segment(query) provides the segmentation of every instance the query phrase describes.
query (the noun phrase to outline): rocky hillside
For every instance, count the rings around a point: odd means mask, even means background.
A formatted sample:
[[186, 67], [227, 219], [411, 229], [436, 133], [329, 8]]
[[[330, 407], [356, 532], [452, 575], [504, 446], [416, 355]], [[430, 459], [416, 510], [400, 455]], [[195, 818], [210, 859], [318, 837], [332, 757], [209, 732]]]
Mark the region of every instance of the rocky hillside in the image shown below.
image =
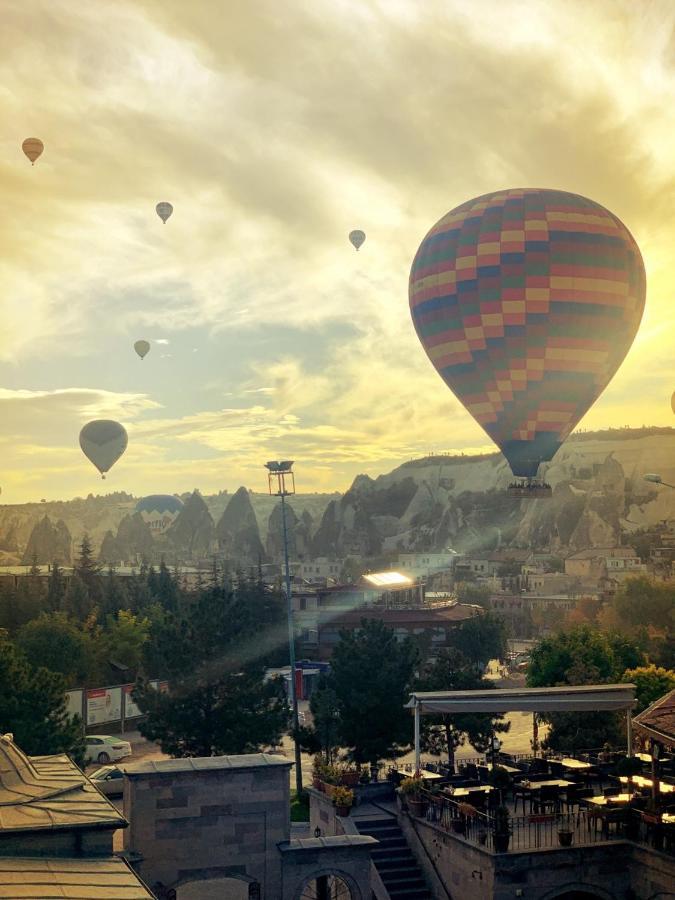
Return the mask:
[[[448, 546], [465, 551], [502, 546], [544, 547], [559, 551], [615, 543], [622, 535], [675, 517], [675, 490], [644, 482], [644, 472], [659, 472], [665, 481], [675, 485], [675, 429], [650, 428], [577, 434], [568, 440], [544, 474], [553, 487], [553, 498], [516, 501], [504, 491], [513, 477], [500, 454], [480, 456], [437, 456], [409, 462], [380, 477], [358, 476], [346, 494], [294, 495], [289, 502], [288, 523], [290, 538], [298, 555], [329, 556], [374, 556], [399, 549], [442, 549]], [[103, 544], [104, 558], [130, 558], [135, 547], [141, 553], [150, 546], [160, 550], [158, 542], [134, 513], [136, 498], [119, 493], [61, 502], [0, 507], [0, 565], [17, 564], [32, 555], [29, 546], [51, 553], [55, 545], [65, 560], [67, 555], [62, 545], [68, 532], [75, 546], [87, 531], [96, 550]], [[253, 563], [261, 558], [278, 559], [281, 551], [279, 499], [240, 488], [235, 494], [185, 495], [186, 506], [162, 540], [168, 559], [190, 552], [197, 555], [219, 546], [229, 554], [244, 553]]]

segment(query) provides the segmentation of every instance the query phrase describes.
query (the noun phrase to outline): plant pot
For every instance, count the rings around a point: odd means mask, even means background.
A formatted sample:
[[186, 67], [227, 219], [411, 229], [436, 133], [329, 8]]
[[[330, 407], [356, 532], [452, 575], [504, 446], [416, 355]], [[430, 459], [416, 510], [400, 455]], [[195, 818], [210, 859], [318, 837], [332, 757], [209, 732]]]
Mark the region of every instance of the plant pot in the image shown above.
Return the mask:
[[326, 782], [322, 782], [322, 790], [325, 795], [332, 798], [335, 787], [335, 785]]
[[321, 791], [322, 791], [322, 784], [321, 779], [317, 777], [313, 777], [312, 781], [312, 785], [314, 789]]
[[573, 837], [573, 832], [566, 830], [559, 830], [558, 835], [559, 842], [560, 846], [565, 847], [569, 847], [572, 845]]
[[494, 852], [500, 853], [507, 852], [510, 841], [510, 833], [495, 832], [493, 836]]
[[407, 803], [411, 815], [422, 818], [426, 812], [427, 802], [423, 800], [408, 798]]
[[463, 835], [466, 833], [466, 822], [461, 818], [456, 819], [452, 819], [451, 822], [452, 828], [455, 833]]
[[341, 779], [342, 785], [351, 788], [355, 786], [359, 783], [359, 772], [347, 772], [342, 774]]
[[336, 806], [336, 812], [338, 816], [344, 817], [348, 816], [350, 811], [351, 807], [347, 806]]

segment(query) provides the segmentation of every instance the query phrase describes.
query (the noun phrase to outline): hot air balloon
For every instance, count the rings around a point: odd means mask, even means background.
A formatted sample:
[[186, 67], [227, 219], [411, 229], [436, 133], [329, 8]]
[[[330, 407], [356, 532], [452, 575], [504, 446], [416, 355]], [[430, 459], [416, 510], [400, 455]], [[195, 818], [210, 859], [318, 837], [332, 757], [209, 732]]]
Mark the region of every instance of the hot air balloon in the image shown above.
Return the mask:
[[139, 513], [153, 534], [163, 534], [174, 522], [184, 505], [181, 499], [173, 495], [150, 495], [138, 501], [134, 512]]
[[578, 195], [556, 190], [514, 189], [487, 194], [460, 205], [437, 222], [422, 241], [412, 265], [409, 288], [410, 309], [416, 330], [427, 354], [445, 382], [503, 452], [515, 476], [534, 479], [541, 463], [549, 461], [616, 372], [632, 343], [642, 316], [645, 299], [645, 272], [639, 248], [623, 222], [599, 204]]
[[44, 146], [41, 140], [37, 138], [26, 138], [22, 144], [22, 149], [25, 155], [26, 155], [33, 165], [42, 153], [44, 149]]
[[151, 346], [149, 342], [145, 340], [139, 340], [134, 343], [134, 348], [138, 356], [142, 359], [147, 355], [151, 348]]
[[79, 437], [81, 449], [87, 458], [92, 462], [105, 479], [105, 474], [125, 452], [128, 442], [127, 432], [121, 424], [112, 420], [95, 420], [86, 424], [82, 429]]
[[358, 250], [363, 244], [366, 238], [365, 233], [361, 230], [354, 230], [349, 233], [349, 239], [352, 244], [358, 252]]
[[172, 214], [173, 210], [173, 206], [169, 202], [161, 201], [156, 206], [156, 212], [165, 225], [168, 219]]
[[675, 391], [671, 397], [671, 408], [675, 414]]

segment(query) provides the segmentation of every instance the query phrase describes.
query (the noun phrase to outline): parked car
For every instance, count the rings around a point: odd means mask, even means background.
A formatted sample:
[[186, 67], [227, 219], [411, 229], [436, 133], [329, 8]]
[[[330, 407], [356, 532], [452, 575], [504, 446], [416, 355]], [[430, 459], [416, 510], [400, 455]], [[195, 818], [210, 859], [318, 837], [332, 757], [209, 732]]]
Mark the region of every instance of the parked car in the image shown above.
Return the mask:
[[117, 761], [127, 756], [131, 755], [132, 750], [129, 742], [109, 735], [86, 735], [85, 758], [85, 763], [97, 762], [101, 765], [105, 765], [111, 762]]
[[122, 770], [116, 766], [103, 766], [91, 775], [90, 779], [95, 785], [99, 791], [107, 796], [121, 796], [123, 792], [124, 778]]

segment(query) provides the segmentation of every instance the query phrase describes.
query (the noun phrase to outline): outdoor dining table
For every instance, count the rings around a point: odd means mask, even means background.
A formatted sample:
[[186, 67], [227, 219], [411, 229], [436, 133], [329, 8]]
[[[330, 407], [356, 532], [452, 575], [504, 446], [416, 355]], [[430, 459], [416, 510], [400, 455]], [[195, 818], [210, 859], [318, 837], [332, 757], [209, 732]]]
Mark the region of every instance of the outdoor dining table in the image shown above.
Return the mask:
[[[522, 774], [522, 770], [512, 766], [502, 763], [497, 762], [497, 767], [502, 769], [506, 771], [509, 775], [518, 775]], [[487, 763], [486, 768], [491, 772], [494, 766], [493, 763]]]
[[546, 779], [548, 780], [536, 781], [530, 781], [524, 780], [520, 782], [519, 787], [531, 791], [535, 791], [547, 787], [565, 789], [575, 784], [576, 783], [563, 779]]
[[[438, 773], [423, 769], [417, 774], [425, 780], [433, 781], [434, 780], [442, 779], [444, 776]], [[396, 769], [396, 773], [404, 777], [412, 778], [415, 774], [412, 770], [404, 769]]]
[[[652, 788], [653, 784], [652, 779], [645, 776], [635, 775], [630, 777], [630, 780], [634, 786], [642, 788]], [[659, 781], [659, 789], [660, 793], [665, 794], [675, 793], [675, 785]], [[629, 776], [620, 776], [621, 785], [629, 783]]]
[[564, 758], [558, 761], [568, 770], [581, 771], [586, 771], [592, 769], [592, 764], [584, 761], [573, 758]]
[[614, 795], [608, 797], [602, 796], [598, 796], [583, 798], [581, 802], [593, 808], [598, 808], [627, 805], [634, 800], [634, 794], [623, 793], [622, 794]]
[[464, 787], [450, 787], [444, 791], [447, 795], [454, 799], [464, 797], [468, 797], [473, 793], [488, 793], [495, 789], [488, 785], [471, 785]]
[[652, 757], [647, 753], [642, 752], [638, 752], [634, 754], [636, 758], [645, 763], [651, 763]]

